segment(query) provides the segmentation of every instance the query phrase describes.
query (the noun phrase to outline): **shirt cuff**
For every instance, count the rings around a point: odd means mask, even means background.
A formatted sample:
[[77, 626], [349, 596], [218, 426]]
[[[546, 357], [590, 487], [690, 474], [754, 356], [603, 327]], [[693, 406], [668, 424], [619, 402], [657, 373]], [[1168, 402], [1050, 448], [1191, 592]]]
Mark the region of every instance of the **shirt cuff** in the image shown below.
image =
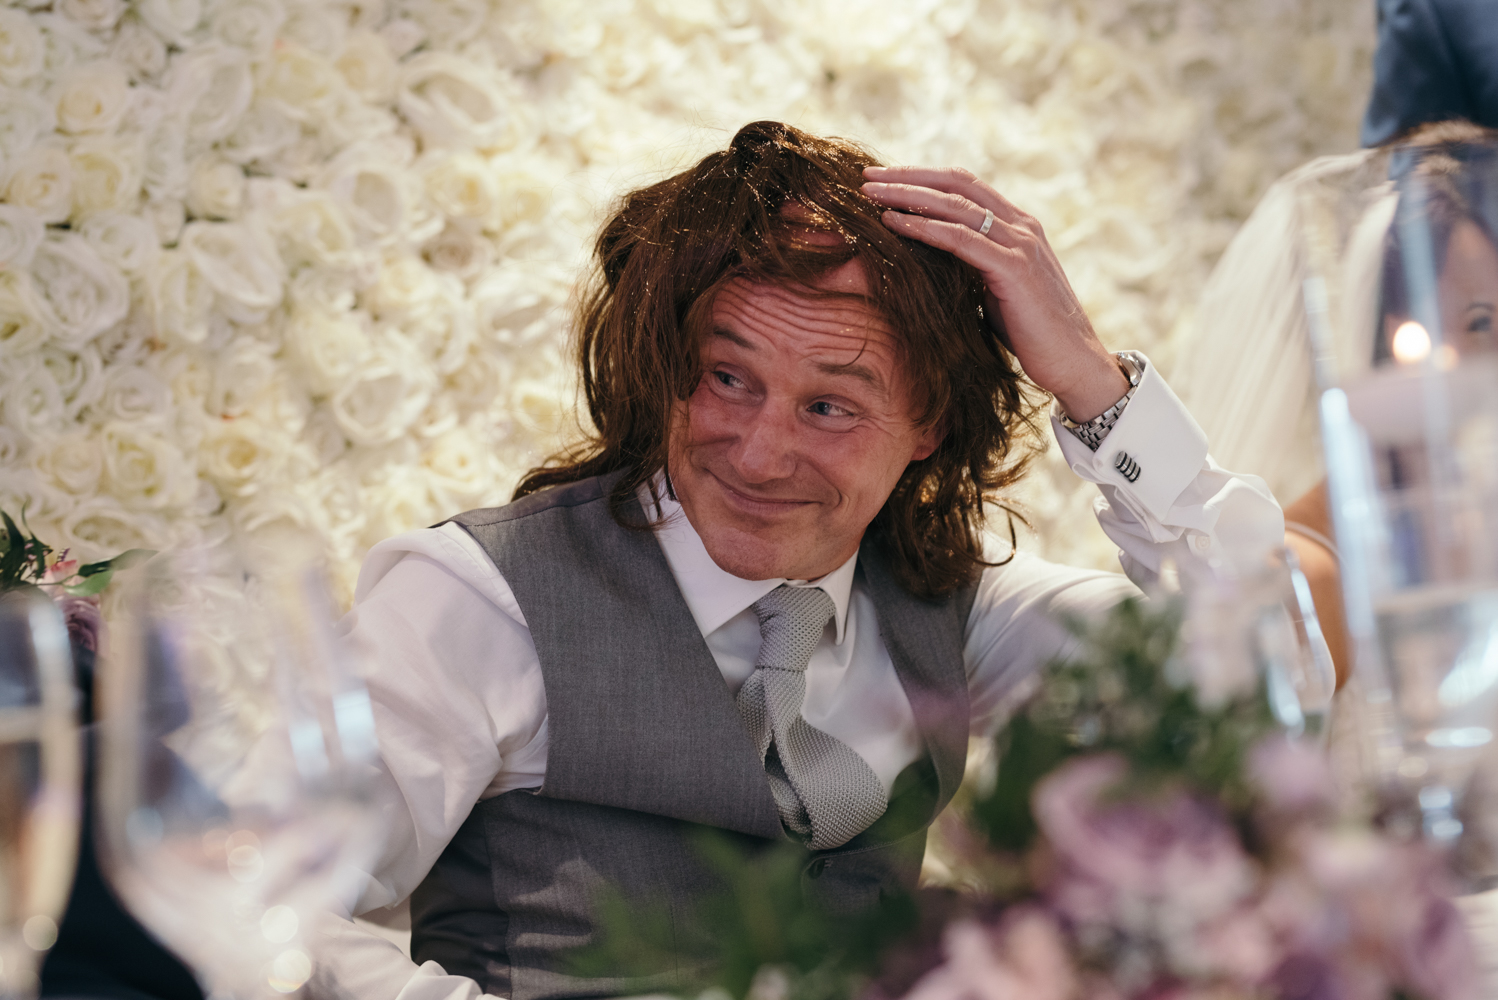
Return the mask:
[[1051, 416], [1054, 432], [1068, 465], [1080, 477], [1095, 484], [1114, 487], [1116, 498], [1134, 511], [1142, 522], [1159, 524], [1167, 520], [1167, 514], [1202, 469], [1209, 451], [1206, 435], [1152, 364], [1147, 362], [1139, 387], [1095, 453], [1061, 423], [1059, 403], [1053, 405]]

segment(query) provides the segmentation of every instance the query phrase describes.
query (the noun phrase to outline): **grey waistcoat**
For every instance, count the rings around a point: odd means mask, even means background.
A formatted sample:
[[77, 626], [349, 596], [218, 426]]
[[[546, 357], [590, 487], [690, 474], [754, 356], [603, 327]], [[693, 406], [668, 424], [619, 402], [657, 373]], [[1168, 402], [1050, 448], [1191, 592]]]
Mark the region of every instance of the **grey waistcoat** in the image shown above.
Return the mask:
[[[640, 986], [639, 980], [578, 978], [566, 972], [564, 952], [597, 939], [593, 902], [605, 887], [637, 904], [665, 911], [684, 945], [692, 936], [691, 905], [719, 884], [686, 842], [694, 828], [712, 827], [752, 850], [786, 839], [769, 787], [725, 682], [688, 610], [653, 533], [619, 527], [608, 510], [611, 476], [544, 491], [504, 507], [473, 511], [453, 518], [479, 542], [515, 592], [539, 656], [547, 699], [549, 736], [543, 788], [505, 793], [479, 802], [412, 897], [412, 957], [476, 979], [487, 992], [517, 999], [613, 996]], [[875, 603], [882, 637], [921, 728], [928, 756], [899, 777], [885, 818], [841, 848], [807, 854], [802, 883], [808, 895], [839, 911], [867, 906], [892, 889], [915, 886], [928, 824], [958, 789], [964, 767], [968, 726], [967, 682], [961, 649], [973, 588], [938, 603], [918, 600], [899, 588], [877, 548], [866, 543], [859, 557], [860, 581]], [[668, 990], [686, 970], [663, 967], [648, 987]]]

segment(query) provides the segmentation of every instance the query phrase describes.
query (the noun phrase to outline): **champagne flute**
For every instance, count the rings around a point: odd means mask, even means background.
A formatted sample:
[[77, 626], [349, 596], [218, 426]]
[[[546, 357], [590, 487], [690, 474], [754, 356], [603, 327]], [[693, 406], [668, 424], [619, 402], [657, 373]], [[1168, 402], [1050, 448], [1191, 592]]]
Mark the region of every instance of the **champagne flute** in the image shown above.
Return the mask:
[[34, 588], [20, 588], [0, 594], [0, 997], [27, 997], [36, 994], [39, 960], [57, 939], [58, 922], [66, 905], [75, 867], [80, 807], [81, 757], [67, 628], [54, 602]]
[[123, 901], [141, 922], [188, 962], [209, 994], [245, 998], [293, 992], [310, 978], [313, 963], [304, 941], [313, 916], [326, 909], [349, 907], [369, 860], [380, 845], [367, 782], [376, 752], [368, 698], [332, 634], [331, 607], [315, 579], [302, 569], [265, 562], [250, 568], [226, 546], [185, 551], [154, 561], [129, 594], [104, 689], [100, 816], [104, 869]]

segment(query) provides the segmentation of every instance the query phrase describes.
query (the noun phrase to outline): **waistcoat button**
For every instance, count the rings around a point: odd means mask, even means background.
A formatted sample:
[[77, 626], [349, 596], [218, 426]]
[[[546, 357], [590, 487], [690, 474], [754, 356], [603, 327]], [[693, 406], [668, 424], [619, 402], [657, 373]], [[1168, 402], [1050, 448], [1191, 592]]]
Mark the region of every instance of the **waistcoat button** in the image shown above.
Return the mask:
[[826, 859], [818, 859], [813, 861], [807, 870], [809, 877], [815, 879], [821, 876], [827, 865]]

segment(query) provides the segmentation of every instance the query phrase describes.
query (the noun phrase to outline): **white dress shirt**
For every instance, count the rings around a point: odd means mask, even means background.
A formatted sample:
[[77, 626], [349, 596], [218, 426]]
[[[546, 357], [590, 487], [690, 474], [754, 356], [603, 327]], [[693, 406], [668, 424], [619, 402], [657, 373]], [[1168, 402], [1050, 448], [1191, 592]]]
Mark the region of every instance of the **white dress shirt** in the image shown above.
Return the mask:
[[[379, 788], [389, 842], [369, 877], [360, 912], [406, 900], [478, 801], [512, 790], [542, 786], [547, 756], [547, 701], [541, 668], [521, 609], [503, 577], [477, 543], [456, 524], [406, 533], [375, 545], [365, 560], [344, 632], [367, 668], [383, 762]], [[1207, 456], [1206, 438], [1150, 365], [1135, 395], [1095, 454], [1052, 418], [1063, 452], [1074, 472], [1101, 487], [1095, 511], [1105, 531], [1118, 545], [1128, 580], [1119, 574], [1059, 566], [1022, 552], [1005, 564], [983, 571], [964, 643], [974, 733], [986, 732], [1000, 717], [1017, 688], [1047, 661], [1065, 652], [1071, 639], [1059, 622], [1062, 616], [1096, 614], [1151, 583], [1167, 557], [1186, 570], [1235, 553], [1263, 552], [1282, 542], [1283, 516], [1261, 480], [1224, 471]], [[666, 500], [656, 537], [695, 621], [730, 690], [735, 693], [752, 671], [761, 638], [751, 604], [782, 583], [821, 586], [832, 598], [837, 612], [808, 664], [803, 718], [844, 742], [867, 762], [886, 787], [923, 751], [913, 714], [879, 634], [873, 602], [855, 578], [856, 557], [818, 581], [742, 580], [719, 569], [678, 505]], [[429, 961], [419, 968], [393, 943], [348, 920], [329, 917], [318, 927], [312, 995], [363, 1000], [473, 1000], [480, 986]], [[1116, 468], [1121, 452], [1140, 470], [1132, 483]]]

